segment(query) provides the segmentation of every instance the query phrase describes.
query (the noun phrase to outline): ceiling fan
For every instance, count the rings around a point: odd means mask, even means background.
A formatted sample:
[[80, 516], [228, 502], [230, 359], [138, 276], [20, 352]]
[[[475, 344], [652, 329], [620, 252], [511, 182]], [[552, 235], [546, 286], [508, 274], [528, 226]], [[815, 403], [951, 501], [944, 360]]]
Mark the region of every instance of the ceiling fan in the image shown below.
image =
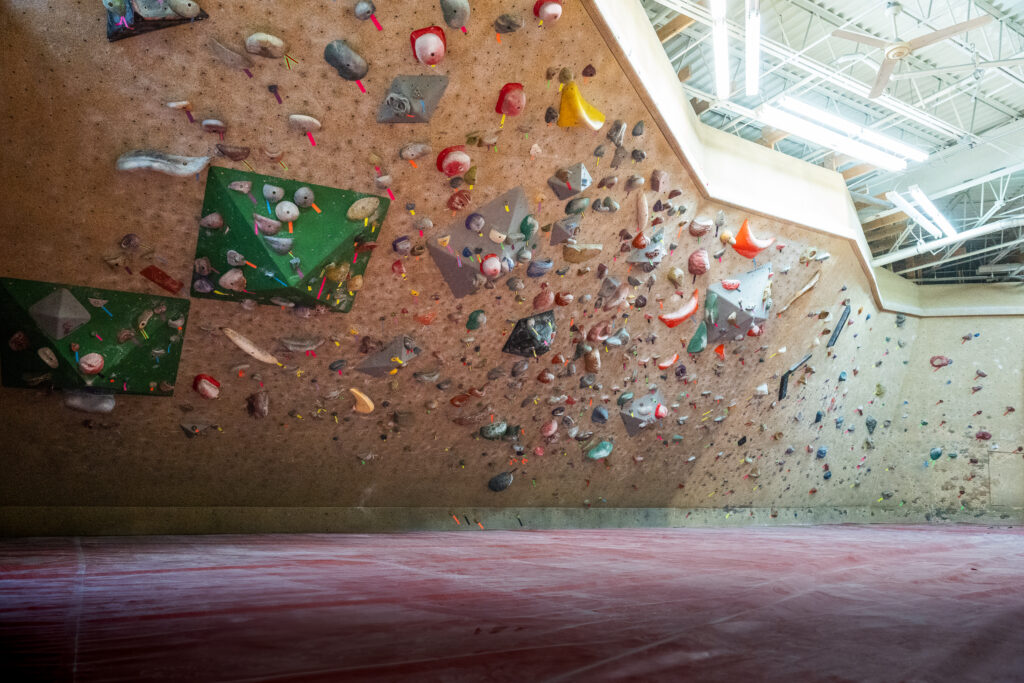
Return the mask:
[[907, 58], [915, 51], [961, 33], [980, 27], [992, 21], [993, 17], [987, 14], [908, 40], [900, 40], [896, 25], [896, 18], [902, 11], [902, 6], [899, 2], [891, 1], [886, 3], [886, 14], [891, 18], [893, 26], [893, 42], [887, 42], [874, 36], [837, 29], [831, 34], [835, 37], [843, 38], [884, 50], [884, 57], [868, 97], [873, 99], [879, 96], [887, 85], [898, 62]]
[[905, 73], [891, 75], [891, 80], [902, 80], [914, 78], [921, 76], [928, 76], [972, 72], [976, 79], [980, 79], [984, 70], [988, 69], [1005, 67], [1024, 66], [1024, 58], [982, 61], [979, 57], [978, 52], [974, 50], [972, 63], [905, 72]]

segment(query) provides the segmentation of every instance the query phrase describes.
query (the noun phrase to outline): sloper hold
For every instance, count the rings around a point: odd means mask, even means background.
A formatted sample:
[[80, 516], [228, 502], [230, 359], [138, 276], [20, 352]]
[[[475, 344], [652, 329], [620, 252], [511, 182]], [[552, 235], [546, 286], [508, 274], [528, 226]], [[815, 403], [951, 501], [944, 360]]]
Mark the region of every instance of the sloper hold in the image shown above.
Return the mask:
[[355, 369], [371, 376], [384, 376], [401, 369], [405, 365], [417, 357], [422, 351], [411, 337], [405, 335], [393, 338], [382, 350], [370, 355]]
[[[525, 193], [520, 186], [506, 192], [473, 212], [474, 218], [478, 215], [483, 222], [482, 230], [467, 230], [465, 217], [457, 217], [442, 234], [448, 237], [447, 244], [441, 244], [438, 237], [427, 239], [427, 248], [455, 298], [462, 298], [476, 291], [480, 286], [477, 256], [481, 258], [489, 254], [495, 254], [499, 260], [514, 269], [516, 262], [516, 252], [525, 242], [519, 229], [530, 212]], [[488, 237], [491, 229], [508, 236], [503, 243], [497, 244]]]
[[174, 12], [165, 0], [125, 0], [125, 12], [123, 16], [108, 9], [106, 26], [108, 41], [112, 42], [136, 35], [206, 19], [210, 16], [201, 9], [192, 17], [185, 17]]
[[530, 358], [542, 355], [549, 350], [554, 339], [556, 331], [556, 323], [553, 311], [546, 311], [529, 317], [523, 318], [517, 321], [503, 348], [503, 352]]
[[448, 85], [449, 77], [445, 75], [401, 75], [394, 78], [378, 110], [377, 123], [425, 123], [430, 121]]
[[559, 200], [565, 200], [589, 188], [592, 183], [592, 178], [582, 162], [573, 165], [567, 169], [568, 173], [566, 181], [557, 176], [559, 175], [552, 175], [547, 181], [549, 186]]

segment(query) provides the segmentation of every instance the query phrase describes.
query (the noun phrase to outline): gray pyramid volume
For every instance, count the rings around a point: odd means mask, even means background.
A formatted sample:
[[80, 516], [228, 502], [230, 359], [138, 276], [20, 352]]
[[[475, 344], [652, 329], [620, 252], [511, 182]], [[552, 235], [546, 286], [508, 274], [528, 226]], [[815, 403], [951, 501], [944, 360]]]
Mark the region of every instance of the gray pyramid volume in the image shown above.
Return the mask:
[[[460, 214], [440, 237], [428, 240], [427, 245], [433, 259], [451, 290], [454, 297], [461, 298], [476, 291], [484, 280], [480, 270], [480, 260], [490, 254], [495, 254], [513, 269], [516, 263], [516, 251], [527, 245], [520, 230], [523, 221], [529, 213], [525, 193], [520, 186], [506, 192], [485, 205], [467, 214]], [[483, 220], [482, 231], [467, 229], [467, 217], [481, 216]], [[507, 238], [498, 244], [491, 237], [493, 231]]]
[[632, 437], [644, 429], [654, 424], [656, 420], [655, 412], [658, 405], [665, 403], [660, 389], [653, 393], [649, 393], [645, 395], [626, 402], [620, 409], [620, 415], [628, 435]]
[[401, 75], [394, 78], [379, 108], [377, 118], [378, 123], [422, 123], [430, 121], [447, 87], [449, 78], [443, 75]]
[[357, 367], [359, 371], [372, 376], [386, 376], [394, 369], [399, 369], [404, 365], [417, 357], [422, 352], [411, 337], [403, 335], [393, 339], [380, 351], [370, 355], [366, 360]]
[[29, 314], [41, 330], [51, 338], [57, 340], [62, 339], [67, 336], [90, 320], [90, 314], [67, 288], [59, 288], [49, 295], [38, 301], [29, 308]]
[[592, 182], [591, 176], [582, 162], [569, 167], [566, 171], [566, 178], [564, 181], [558, 174], [554, 175], [547, 180], [548, 184], [559, 200], [564, 200], [569, 198], [588, 188]]
[[719, 340], [734, 337], [739, 334], [746, 334], [752, 325], [761, 325], [766, 321], [771, 304], [770, 291], [771, 264], [768, 263], [745, 273], [728, 278], [740, 281], [740, 286], [733, 290], [726, 290], [720, 282], [709, 286], [706, 306], [709, 340]]

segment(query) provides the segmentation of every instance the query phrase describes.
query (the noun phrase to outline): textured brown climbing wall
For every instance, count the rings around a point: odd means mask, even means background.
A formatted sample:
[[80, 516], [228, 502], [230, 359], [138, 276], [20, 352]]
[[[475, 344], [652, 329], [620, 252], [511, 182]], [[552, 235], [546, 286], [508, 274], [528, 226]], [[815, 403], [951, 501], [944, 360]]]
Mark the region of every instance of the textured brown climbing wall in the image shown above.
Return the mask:
[[[381, 30], [353, 18], [350, 2], [236, 4], [206, 0], [210, 20], [107, 44], [99, 2], [64, 4], [21, 1], [6, 4], [3, 119], [4, 175], [14, 211], [3, 212], [2, 275], [157, 292], [137, 271], [151, 261], [182, 281], [189, 281], [204, 187], [201, 179], [114, 171], [115, 159], [130, 148], [149, 147], [179, 154], [208, 154], [217, 140], [164, 103], [190, 99], [196, 120], [213, 116], [228, 123], [226, 143], [283, 149], [285, 168], [254, 155], [251, 161], [259, 173], [375, 193], [371, 152], [382, 157], [396, 196], [352, 313], [302, 318], [282, 309], [194, 299], [176, 395], [168, 399], [121, 398], [113, 415], [89, 416], [69, 411], [44, 392], [1, 389], [4, 471], [0, 496], [11, 505], [87, 505], [418, 506], [422, 505], [631, 506], [867, 504], [879, 496], [876, 456], [861, 443], [865, 434], [858, 404], [882, 422], [899, 416], [896, 395], [911, 350], [896, 341], [914, 332], [915, 320], [897, 332], [892, 315], [878, 315], [847, 243], [761, 219], [751, 221], [755, 235], [776, 237], [785, 250], [768, 249], [757, 262], [771, 261], [776, 311], [821, 267], [822, 280], [779, 319], [773, 312], [762, 337], [727, 343], [724, 361], [709, 348], [693, 358], [684, 352], [698, 316], [671, 331], [655, 319], [677, 304], [665, 273], [699, 245], [670, 217], [664, 225], [678, 248], [656, 271], [657, 283], [635, 289], [649, 304], [618, 312], [634, 340], [623, 350], [602, 351], [601, 390], [580, 390], [582, 370], [545, 386], [534, 379], [556, 352], [573, 357], [573, 322], [584, 330], [611, 317], [581, 300], [598, 292], [597, 264], [624, 281], [631, 274], [619, 251], [619, 230], [634, 232], [637, 192], [625, 193], [625, 177], [661, 169], [670, 174], [667, 190], [646, 193], [651, 204], [678, 187], [687, 217], [716, 214], [718, 206], [704, 205], [578, 0], [567, 0], [563, 19], [542, 29], [533, 21], [498, 41], [490, 24], [503, 10], [529, 17], [533, 2], [475, 1], [467, 34], [446, 28], [449, 56], [433, 70], [414, 62], [407, 37], [412, 30], [443, 22], [435, 2], [378, 2]], [[505, 82], [524, 83], [528, 101], [524, 114], [507, 120], [495, 146], [468, 150], [479, 170], [472, 207], [521, 184], [542, 226], [565, 215], [545, 180], [559, 167], [583, 161], [596, 180], [586, 197], [611, 196], [623, 206], [617, 214], [586, 213], [580, 240], [605, 245], [603, 254], [583, 265], [566, 264], [542, 233], [534, 257], [555, 259], [555, 270], [542, 279], [528, 279], [522, 304], [503, 282], [456, 302], [429, 256], [405, 258], [406, 278], [392, 274], [391, 240], [408, 234], [416, 245], [443, 234], [454, 217], [444, 204], [453, 190], [427, 158], [416, 169], [396, 156], [402, 143], [426, 140], [437, 150], [465, 142], [467, 134], [500, 130], [494, 104]], [[609, 118], [627, 121], [626, 147], [645, 151], [646, 161], [621, 167], [614, 190], [597, 190], [612, 153], [599, 162], [592, 153], [608, 132], [545, 125], [544, 110], [558, 104], [558, 82], [545, 79], [547, 68], [567, 66], [578, 74], [590, 63], [597, 75], [579, 81], [585, 97]], [[533, 362], [519, 387], [507, 372], [518, 358], [500, 352], [513, 321], [527, 315], [542, 285], [576, 296], [575, 304], [555, 309], [558, 331], [552, 352]], [[430, 125], [380, 126], [375, 111], [395, 74], [448, 73], [451, 82]], [[354, 371], [362, 336], [386, 341], [399, 334], [410, 334], [426, 352], [395, 376], [374, 380]], [[245, 36], [260, 29], [283, 37], [296, 64], [257, 58], [251, 78], [216, 61], [207, 46], [212, 37], [239, 49]], [[656, 426], [627, 438], [614, 400], [620, 391], [640, 393], [657, 384], [673, 408]], [[550, 442], [538, 432], [555, 407], [547, 399], [565, 395], [575, 402], [563, 407], [581, 431], [615, 441], [615, 451], [606, 462], [588, 461], [564, 424]], [[323, 62], [323, 47], [335, 38], [346, 38], [370, 61], [364, 94]], [[227, 325], [279, 355], [286, 367], [260, 366], [218, 332]], [[508, 442], [480, 440], [475, 434], [492, 417], [521, 425], [525, 462]], [[749, 269], [751, 262], [728, 249], [695, 284], [701, 288]], [[105, 265], [124, 233], [137, 232], [151, 253], [115, 270]], [[320, 336], [330, 340], [311, 357], [280, 351], [277, 337]], [[780, 374], [811, 350], [813, 374], [793, 373], [788, 399], [773, 407]], [[286, 127], [290, 113], [313, 115], [324, 122], [315, 145]], [[196, 373], [210, 373], [224, 384], [219, 400], [205, 401], [189, 388]], [[854, 311], [831, 360], [823, 347], [847, 297]], [[263, 386], [270, 394], [270, 416], [258, 422], [246, 415], [246, 397]], [[688, 369], [688, 382], [656, 369], [654, 359], [678, 353]], [[486, 490], [491, 475], [516, 467], [516, 483], [499, 495]], [[350, 386], [365, 392], [378, 406], [368, 417], [353, 414]], [[414, 380], [411, 373], [435, 368], [452, 383], [446, 391]], [[832, 256], [819, 265], [801, 265], [797, 258], [808, 245]], [[420, 239], [406, 202], [436, 226]], [[464, 323], [475, 308], [487, 312], [487, 325], [469, 333]], [[457, 409], [448, 400], [472, 387], [485, 393]], [[592, 400], [612, 413], [607, 425], [591, 424]], [[178, 427], [183, 422], [213, 425], [191, 440]], [[726, 227], [735, 232], [745, 215], [730, 209]], [[632, 138], [628, 129], [643, 118], [649, 122], [642, 137]], [[341, 377], [326, 367], [336, 358], [350, 361]], [[837, 477], [823, 485], [822, 462], [831, 463]], [[824, 462], [806, 450], [829, 444]], [[769, 397], [754, 397], [755, 386], [768, 382]], [[700, 242], [713, 252], [722, 246], [711, 236]], [[811, 425], [817, 409], [827, 411], [823, 425]], [[856, 431], [835, 430], [837, 415]], [[413, 317], [436, 312], [430, 326]], [[878, 382], [889, 388], [884, 398], [874, 395]], [[283, 105], [266, 89], [276, 83]], [[862, 456], [875, 467], [868, 479]]]

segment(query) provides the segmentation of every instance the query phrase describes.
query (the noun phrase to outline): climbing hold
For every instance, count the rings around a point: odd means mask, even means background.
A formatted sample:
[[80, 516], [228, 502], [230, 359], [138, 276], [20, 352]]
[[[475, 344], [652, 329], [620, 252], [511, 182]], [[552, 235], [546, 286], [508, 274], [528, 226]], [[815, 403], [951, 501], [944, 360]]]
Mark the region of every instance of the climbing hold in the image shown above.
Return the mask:
[[822, 459], [826, 457], [828, 452], [827, 447], [823, 445], [817, 448], [816, 455], [817, 459]]
[[446, 57], [446, 38], [443, 29], [438, 26], [431, 26], [413, 31], [410, 36], [411, 45], [414, 56], [420, 63], [430, 66], [438, 64]]
[[499, 492], [508, 488], [514, 480], [513, 471], [510, 471], [501, 473], [491, 478], [488, 483], [488, 488], [495, 492]]
[[562, 90], [559, 110], [558, 123], [559, 127], [571, 127], [584, 125], [596, 131], [604, 125], [605, 119], [604, 115], [584, 99], [575, 81], [570, 81]]
[[192, 157], [173, 155], [153, 150], [132, 150], [120, 156], [116, 163], [116, 169], [120, 171], [151, 170], [180, 177], [190, 177], [201, 172], [209, 163], [212, 158], [208, 156], [198, 157]]
[[843, 371], [839, 373], [838, 381], [843, 382], [847, 380], [847, 372]]
[[703, 248], [699, 248], [690, 254], [688, 261], [688, 271], [695, 277], [707, 273], [710, 267], [710, 259], [707, 250]]
[[446, 176], [451, 177], [457, 176], [463, 174], [470, 168], [471, 160], [469, 156], [465, 151], [465, 145], [459, 145], [446, 148], [439, 153], [436, 163], [437, 170], [443, 172]]
[[297, 189], [293, 196], [294, 202], [298, 207], [308, 208], [312, 206], [315, 200], [315, 195], [311, 188], [304, 186]]
[[248, 413], [251, 417], [259, 419], [267, 417], [269, 413], [269, 392], [264, 390], [256, 392], [247, 397], [247, 409]]
[[264, 184], [262, 190], [263, 197], [270, 202], [277, 202], [283, 199], [285, 193], [283, 188], [281, 187], [269, 184]]
[[546, 22], [550, 23], [558, 20], [562, 14], [562, 0], [536, 0], [533, 9], [534, 16], [542, 22]]
[[278, 220], [285, 222], [291, 222], [296, 220], [299, 218], [300, 214], [299, 208], [293, 202], [285, 200], [286, 201], [280, 201], [275, 207], [275, 214]]
[[441, 9], [446, 23], [450, 28], [459, 29], [467, 25], [470, 17], [471, 11], [469, 0], [440, 0]]
[[497, 33], [502, 34], [512, 33], [522, 28], [524, 24], [523, 19], [516, 15], [506, 13], [499, 16], [493, 23], [494, 28]]
[[501, 275], [502, 265], [501, 259], [497, 255], [492, 253], [485, 256], [482, 260], [480, 266], [480, 272], [489, 279], [493, 279], [498, 277]]
[[587, 451], [586, 456], [588, 459], [597, 460], [608, 457], [613, 452], [613, 444], [609, 441], [600, 441], [599, 443]]
[[714, 226], [714, 222], [709, 218], [705, 216], [698, 216], [691, 221], [688, 227], [689, 234], [694, 237], [701, 237], [707, 234]]
[[506, 421], [502, 420], [497, 420], [481, 427], [479, 433], [482, 438], [489, 440], [497, 440], [505, 436], [508, 430], [508, 425]]
[[645, 127], [644, 121], [642, 119], [636, 123], [631, 132], [632, 137], [638, 137], [643, 135]]
[[281, 39], [273, 35], [261, 32], [250, 34], [245, 40], [245, 48], [248, 53], [253, 54], [267, 58], [281, 58], [285, 56], [286, 46], [285, 42]]
[[954, 362], [950, 358], [943, 356], [938, 355], [930, 357], [930, 365], [934, 368], [938, 369], [952, 364]]
[[351, 81], [359, 80], [365, 77], [368, 71], [368, 65], [364, 58], [342, 38], [331, 42], [325, 47], [324, 58], [331, 66], [335, 68], [341, 77]]
[[714, 350], [715, 354], [719, 356], [723, 361], [725, 358], [724, 344], [719, 344]]
[[363, 414], [371, 414], [375, 408], [373, 401], [366, 395], [354, 387], [349, 389], [355, 399], [355, 404], [353, 410], [358, 413]]
[[370, 0], [359, 0], [355, 4], [353, 11], [355, 17], [361, 21], [369, 20], [374, 14], [376, 10], [375, 4]]
[[725, 239], [726, 235], [731, 234], [726, 231], [722, 233], [722, 241], [731, 244], [736, 252], [749, 259], [756, 257], [758, 253], [775, 242], [775, 238], [762, 240], [754, 237], [750, 231], [749, 224], [749, 219], [745, 219], [739, 231], [733, 239]]
[[477, 330], [487, 323], [487, 317], [485, 311], [481, 309], [477, 309], [470, 313], [466, 324], [467, 330]]
[[495, 108], [496, 113], [504, 115], [515, 116], [519, 115], [525, 107], [526, 103], [526, 95], [522, 84], [518, 83], [506, 83], [501, 89]]
[[659, 315], [659, 320], [671, 329], [675, 327], [690, 317], [697, 311], [699, 304], [699, 289], [695, 289], [692, 294], [689, 300], [685, 301], [677, 310], [671, 313]]
[[933, 447], [930, 451], [930, 458], [934, 461], [940, 459], [944, 450], [940, 447]]
[[590, 419], [596, 424], [603, 424], [607, 423], [609, 416], [608, 410], [603, 406], [598, 406], [594, 408]]
[[193, 384], [193, 389], [204, 398], [209, 399], [214, 399], [218, 398], [220, 391], [220, 383], [211, 376], [204, 374], [198, 374], [194, 377]]

